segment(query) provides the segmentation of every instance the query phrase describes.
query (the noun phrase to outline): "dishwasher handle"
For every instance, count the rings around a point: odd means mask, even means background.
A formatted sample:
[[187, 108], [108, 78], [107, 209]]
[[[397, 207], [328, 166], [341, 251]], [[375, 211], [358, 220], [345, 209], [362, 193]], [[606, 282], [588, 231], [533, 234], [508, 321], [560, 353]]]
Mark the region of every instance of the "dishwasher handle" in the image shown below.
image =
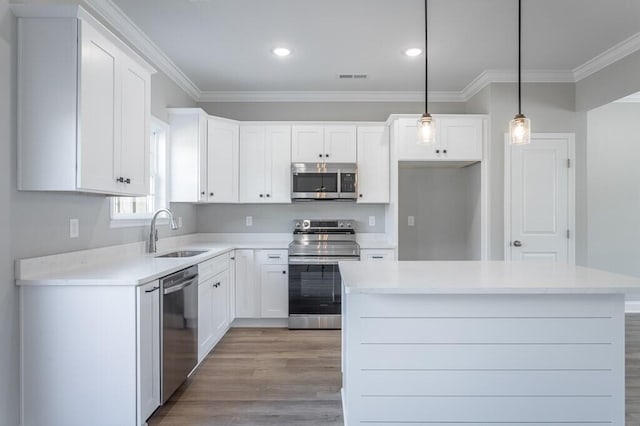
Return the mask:
[[192, 277], [188, 280], [183, 282], [182, 284], [178, 284], [164, 289], [164, 290], [163, 294], [166, 295], [179, 291], [187, 287], [197, 280], [197, 275]]

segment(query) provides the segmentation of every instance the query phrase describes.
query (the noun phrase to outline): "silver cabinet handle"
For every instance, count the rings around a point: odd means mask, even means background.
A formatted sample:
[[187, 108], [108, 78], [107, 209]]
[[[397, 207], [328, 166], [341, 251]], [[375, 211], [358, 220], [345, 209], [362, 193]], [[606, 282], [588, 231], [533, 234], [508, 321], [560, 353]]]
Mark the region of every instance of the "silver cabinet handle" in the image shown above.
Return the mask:
[[145, 290], [145, 293], [150, 293], [154, 292], [159, 289], [159, 286], [157, 286], [155, 287], [151, 288], [153, 289]]
[[372, 256], [373, 259], [382, 259], [385, 257], [383, 256]]
[[279, 259], [282, 257], [279, 255], [269, 255], [268, 258], [271, 259]]
[[513, 246], [517, 247], [521, 247], [522, 246], [522, 242], [518, 240], [514, 240], [516, 241], [513, 241]]

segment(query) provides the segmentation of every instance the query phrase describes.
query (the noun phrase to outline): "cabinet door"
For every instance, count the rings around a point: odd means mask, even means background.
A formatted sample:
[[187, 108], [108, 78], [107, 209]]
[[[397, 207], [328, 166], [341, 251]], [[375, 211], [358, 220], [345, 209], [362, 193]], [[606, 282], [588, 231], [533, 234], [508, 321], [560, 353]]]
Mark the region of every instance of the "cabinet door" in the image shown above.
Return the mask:
[[[121, 82], [120, 75], [118, 71], [120, 52], [115, 46], [85, 21], [81, 21], [81, 39], [79, 97], [79, 115], [80, 125], [78, 143], [77, 188], [93, 191], [115, 193], [119, 191], [115, 167], [119, 153], [116, 148], [120, 135], [120, 124], [121, 108], [120, 104]], [[77, 117], [68, 117], [74, 121]]]
[[236, 250], [235, 259], [236, 297], [235, 302], [236, 318], [260, 318], [260, 291], [256, 284], [254, 261], [254, 250]]
[[389, 177], [389, 136], [385, 126], [358, 127], [357, 140], [358, 194], [358, 203], [389, 203], [389, 190], [390, 186]]
[[206, 202], [206, 169], [207, 117], [203, 110], [198, 108], [186, 109], [169, 109], [169, 121], [171, 128], [170, 159], [172, 173], [170, 173], [170, 190], [171, 202]]
[[228, 323], [228, 302], [229, 280], [229, 272], [227, 270], [215, 276], [213, 279], [212, 311], [214, 343], [216, 342], [223, 336], [227, 329]]
[[[207, 155], [208, 127], [207, 115], [202, 112], [198, 113], [197, 124], [197, 151], [195, 152], [197, 164], [197, 169], [192, 172], [196, 172], [197, 188], [197, 198], [198, 202], [206, 202], [208, 198], [207, 188], [208, 182], [208, 159]], [[179, 174], [184, 171], [180, 169], [177, 169]]]
[[131, 195], [145, 195], [149, 193], [149, 120], [150, 78], [148, 73], [130, 59], [125, 59], [122, 64], [122, 131], [121, 146], [119, 158], [120, 166], [118, 175], [125, 179], [125, 183], [120, 183], [121, 192]]
[[160, 297], [158, 280], [137, 288], [137, 325], [138, 343], [137, 356], [138, 386], [137, 392], [138, 402], [138, 424], [145, 424], [146, 420], [160, 404]]
[[214, 118], [208, 118], [207, 165], [207, 202], [230, 203], [238, 201], [239, 135], [239, 125]]
[[292, 125], [291, 160], [294, 163], [311, 163], [324, 161], [324, 127], [320, 125]]
[[265, 190], [268, 203], [291, 203], [291, 126], [266, 126], [266, 159]]
[[440, 129], [439, 133], [444, 147], [446, 151], [444, 158], [452, 160], [482, 160], [483, 120], [476, 117], [443, 117], [440, 121], [439, 125]]
[[288, 265], [275, 265], [269, 264], [261, 266], [260, 283], [261, 281], [261, 316], [264, 318], [288, 318]]
[[267, 151], [265, 141], [265, 126], [240, 126], [240, 169], [242, 172], [239, 178], [240, 184], [239, 201], [242, 203], [259, 203], [264, 201], [266, 197], [266, 184], [265, 180]]
[[399, 161], [406, 160], [438, 160], [442, 154], [440, 145], [439, 128], [439, 119], [435, 117], [436, 123], [436, 141], [434, 144], [420, 145], [417, 142], [418, 138], [417, 133], [417, 118], [415, 119], [398, 119], [399, 132], [398, 157]]
[[198, 360], [201, 361], [209, 352], [213, 346], [214, 340], [213, 317], [213, 306], [212, 306], [214, 286], [215, 283], [212, 276], [212, 278], [206, 279], [199, 283], [198, 288]]
[[324, 159], [326, 163], [356, 163], [356, 126], [350, 125], [330, 125], [324, 127]]

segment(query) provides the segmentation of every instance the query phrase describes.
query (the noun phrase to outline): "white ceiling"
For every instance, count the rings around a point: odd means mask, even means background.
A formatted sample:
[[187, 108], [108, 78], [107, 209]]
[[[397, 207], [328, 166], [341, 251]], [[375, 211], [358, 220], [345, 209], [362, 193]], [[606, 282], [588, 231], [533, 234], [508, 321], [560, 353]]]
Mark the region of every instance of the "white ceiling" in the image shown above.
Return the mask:
[[[402, 53], [405, 48], [424, 45], [423, 0], [112, 0], [168, 57], [200, 91], [262, 92], [269, 91], [424, 91], [424, 57], [408, 58]], [[640, 0], [523, 0], [523, 68], [550, 79], [574, 76], [581, 66], [616, 45], [640, 33]], [[429, 91], [460, 92], [486, 70], [516, 71], [517, 0], [429, 0]], [[269, 50], [278, 45], [287, 45], [294, 53], [285, 59], [275, 57]], [[338, 80], [339, 73], [367, 73], [367, 80]]]

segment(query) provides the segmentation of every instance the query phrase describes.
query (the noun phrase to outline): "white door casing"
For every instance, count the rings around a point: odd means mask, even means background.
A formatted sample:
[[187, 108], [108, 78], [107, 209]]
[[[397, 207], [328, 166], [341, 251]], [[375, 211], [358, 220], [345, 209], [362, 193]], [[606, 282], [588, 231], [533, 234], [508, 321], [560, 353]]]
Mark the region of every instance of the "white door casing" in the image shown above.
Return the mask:
[[575, 188], [575, 172], [572, 164], [575, 157], [574, 134], [533, 134], [530, 145], [512, 146], [505, 135], [505, 259], [517, 261], [575, 263], [575, 225], [574, 210]]

